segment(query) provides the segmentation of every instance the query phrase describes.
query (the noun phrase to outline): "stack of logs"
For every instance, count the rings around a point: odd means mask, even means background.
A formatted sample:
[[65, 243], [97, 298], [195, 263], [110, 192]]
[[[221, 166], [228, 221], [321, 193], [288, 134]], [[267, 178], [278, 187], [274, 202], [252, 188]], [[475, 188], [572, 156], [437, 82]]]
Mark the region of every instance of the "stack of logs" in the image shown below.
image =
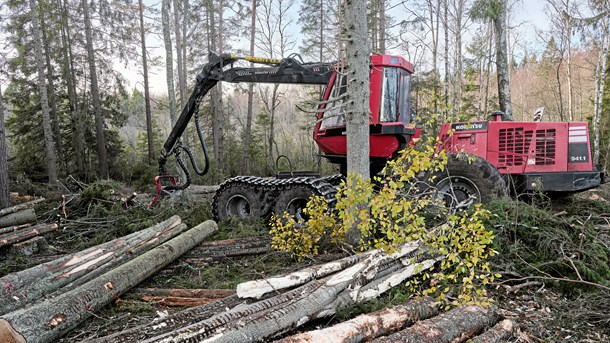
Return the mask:
[[41, 235], [57, 230], [58, 224], [35, 224], [37, 219], [35, 210], [31, 207], [45, 200], [41, 198], [35, 200], [8, 208], [0, 209], [0, 248], [11, 247], [12, 252], [27, 255], [33, 254], [42, 247], [46, 246], [46, 242]]
[[202, 242], [217, 229], [216, 222], [207, 221], [189, 230], [178, 216], [173, 216], [165, 221], [141, 231], [27, 269], [0, 277], [0, 343], [23, 342], [52, 342], [78, 325], [94, 313]]
[[93, 340], [97, 343], [146, 342], [246, 342], [267, 341], [281, 338], [279, 342], [357, 342], [376, 339], [380, 342], [461, 342], [472, 338], [476, 342], [495, 342], [512, 335], [512, 323], [508, 321], [497, 323], [499, 318], [493, 309], [476, 306], [459, 307], [439, 315], [438, 304], [431, 298], [409, 300], [406, 304], [363, 315], [325, 329], [310, 331], [286, 337], [287, 333], [311, 321], [333, 315], [338, 311], [377, 297], [391, 288], [404, 283], [405, 279], [432, 267], [440, 259], [429, 254], [414, 241], [399, 247], [396, 252], [390, 255], [377, 250], [347, 257], [285, 275], [243, 283], [237, 286], [236, 294], [204, 305], [188, 308], [147, 324]]

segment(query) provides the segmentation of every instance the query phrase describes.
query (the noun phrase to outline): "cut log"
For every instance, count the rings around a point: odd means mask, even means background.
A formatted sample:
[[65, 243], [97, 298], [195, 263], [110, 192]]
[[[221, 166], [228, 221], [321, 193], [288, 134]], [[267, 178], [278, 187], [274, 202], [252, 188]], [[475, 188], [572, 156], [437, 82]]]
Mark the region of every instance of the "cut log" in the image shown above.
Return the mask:
[[186, 189], [186, 193], [199, 194], [209, 194], [214, 193], [219, 189], [218, 185], [209, 186], [201, 185], [191, 185]]
[[256, 341], [265, 340], [278, 334], [306, 323], [309, 319], [317, 317], [326, 312], [332, 312], [327, 308], [345, 291], [351, 292], [348, 288], [358, 284], [362, 285], [375, 278], [376, 270], [382, 265], [405, 256], [418, 248], [418, 242], [409, 242], [398, 248], [396, 252], [390, 256], [381, 251], [374, 251], [368, 254], [367, 258], [340, 272], [329, 276], [321, 280], [314, 280], [295, 289], [271, 298], [246, 305], [221, 313], [210, 318], [147, 340], [143, 342], [196, 342], [205, 340], [211, 342], [223, 342]]
[[36, 215], [34, 209], [29, 208], [20, 211], [8, 214], [4, 216], [0, 217], [0, 228], [22, 225], [23, 224], [32, 223], [36, 221]]
[[438, 314], [438, 306], [432, 298], [426, 297], [425, 298], [410, 300], [404, 305], [387, 308], [368, 314], [364, 314], [352, 319], [327, 328], [302, 333], [295, 335], [276, 341], [276, 343], [304, 343], [308, 342], [333, 343], [356, 343], [373, 339], [377, 337], [386, 335], [401, 329], [407, 326], [413, 325], [416, 321], [429, 318]]
[[185, 297], [197, 298], [201, 297], [214, 299], [223, 298], [237, 293], [233, 290], [223, 289], [172, 289], [150, 288], [136, 288], [129, 293], [137, 295], [160, 296]]
[[182, 254], [197, 245], [218, 228], [214, 221], [207, 221], [192, 229], [107, 273], [77, 288], [41, 303], [6, 314], [0, 318], [1, 327], [5, 328], [0, 334], [17, 339], [24, 339], [29, 343], [39, 343], [52, 342], [79, 324], [93, 313], [109, 303], [177, 258]]
[[215, 299], [208, 298], [202, 297], [184, 297], [162, 296], [154, 296], [144, 295], [140, 298], [142, 301], [154, 303], [158, 305], [170, 307], [190, 307], [203, 305], [208, 304], [214, 301]]
[[265, 294], [301, 285], [317, 278], [326, 276], [349, 267], [361, 261], [370, 255], [373, 252], [369, 252], [350, 256], [321, 265], [309, 267], [286, 275], [269, 278], [261, 280], [248, 281], [237, 285], [237, 295], [242, 298], [254, 298], [258, 299]]
[[43, 278], [69, 271], [70, 268], [94, 259], [106, 253], [109, 249], [121, 246], [131, 239], [137, 240], [149, 234], [153, 234], [169, 227], [173, 227], [179, 225], [181, 220], [178, 216], [173, 216], [165, 221], [147, 229], [133, 233], [129, 235], [86, 249], [80, 252], [63, 256], [56, 259], [0, 278], [0, 297], [3, 297], [20, 288], [27, 284], [33, 283]]
[[502, 342], [512, 337], [514, 329], [514, 325], [512, 321], [508, 319], [505, 319], [483, 333], [473, 338], [469, 343], [497, 343]]
[[189, 252], [185, 257], [208, 257], [221, 256], [225, 257], [232, 256], [239, 256], [264, 253], [272, 251], [271, 240], [269, 236], [262, 236], [258, 237], [251, 237], [208, 242], [204, 242], [199, 246]]
[[231, 290], [217, 289], [169, 289], [147, 288], [145, 289], [136, 289], [131, 292], [140, 299], [147, 302], [154, 302], [160, 305], [167, 306], [177, 306], [190, 307], [202, 305], [210, 303], [217, 299], [226, 297], [235, 294], [235, 291]]
[[25, 228], [24, 229], [0, 235], [0, 247], [10, 245], [27, 240], [34, 237], [56, 230], [59, 226], [55, 224], [40, 224]]
[[[83, 284], [101, 275], [181, 233], [186, 229], [186, 224], [180, 224], [180, 218], [176, 216], [145, 230], [128, 236], [127, 239], [121, 239], [102, 244], [102, 248], [87, 249], [88, 253], [80, 253], [69, 259], [61, 258], [61, 263], [54, 261], [3, 277], [0, 281], [1, 293], [6, 296], [6, 301], [0, 303], [0, 314], [4, 314], [21, 307], [28, 303], [35, 301], [45, 295], [57, 296]], [[33, 278], [36, 282], [27, 282]], [[114, 241], [114, 246], [108, 245]]]
[[224, 311], [231, 309], [243, 303], [243, 300], [235, 295], [230, 296], [205, 305], [190, 308], [171, 314], [167, 318], [158, 319], [148, 324], [139, 326], [108, 336], [95, 339], [88, 342], [93, 343], [127, 343], [136, 342], [184, 327], [194, 322], [204, 320]]
[[46, 200], [44, 198], [40, 198], [31, 201], [14, 206], [6, 208], [0, 209], [0, 217], [5, 216], [9, 214], [21, 211], [32, 207], [37, 204], [42, 202]]
[[40, 251], [44, 251], [48, 249], [48, 244], [45, 238], [40, 236], [35, 237], [22, 242], [14, 244], [10, 248], [10, 253], [14, 255], [32, 256]]
[[418, 342], [425, 343], [429, 342], [440, 343], [450, 343], [464, 342], [484, 329], [493, 325], [498, 321], [498, 315], [491, 309], [478, 306], [465, 306], [455, 308], [438, 316], [419, 322], [408, 328], [390, 335], [373, 340], [373, 342], [379, 343], [392, 342]]
[[21, 230], [26, 228], [32, 225], [33, 224], [21, 224], [23, 225], [12, 226], [1, 228], [0, 229], [0, 235], [1, 235], [12, 232]]

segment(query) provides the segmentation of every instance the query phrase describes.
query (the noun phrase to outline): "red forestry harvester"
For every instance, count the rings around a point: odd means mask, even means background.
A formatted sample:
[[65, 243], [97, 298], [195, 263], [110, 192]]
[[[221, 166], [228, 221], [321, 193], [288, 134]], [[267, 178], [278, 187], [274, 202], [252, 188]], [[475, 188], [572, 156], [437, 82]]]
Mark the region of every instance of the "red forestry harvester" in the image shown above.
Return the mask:
[[[599, 186], [603, 180], [603, 173], [592, 165], [587, 122], [526, 122], [502, 121], [501, 113], [495, 113], [492, 120], [443, 124], [440, 135], [443, 146], [450, 155], [446, 170], [446, 175], [435, 179], [435, 185], [441, 194], [451, 194], [451, 200], [460, 202], [471, 199], [477, 202], [485, 202], [495, 195], [506, 194], [509, 183], [518, 191], [538, 190], [548, 192], [577, 192]], [[158, 201], [162, 194], [187, 188], [191, 181], [190, 174], [182, 158], [182, 151], [187, 154], [197, 174], [202, 175], [208, 171], [208, 157], [198, 117], [198, 108], [202, 97], [219, 82], [240, 82], [327, 85], [318, 109], [318, 120], [313, 134], [324, 158], [338, 165], [342, 175], [346, 170], [346, 138], [344, 100], [347, 81], [343, 73], [336, 72], [343, 67], [335, 63], [302, 63], [293, 58], [271, 59], [211, 54], [208, 62], [198, 76], [195, 88], [163, 147], [159, 160], [160, 175], [156, 179]], [[393, 159], [420, 134], [421, 130], [414, 122], [410, 105], [410, 93], [412, 64], [398, 56], [372, 55], [370, 70], [370, 147], [371, 175], [380, 172], [387, 161]], [[322, 195], [331, 206], [341, 176], [322, 177], [308, 172], [279, 173], [275, 178], [248, 176], [236, 176], [225, 181], [214, 195], [213, 214], [218, 221], [230, 217], [266, 216], [271, 213], [297, 213], [312, 194]], [[193, 115], [205, 158], [204, 170], [199, 169], [191, 151], [179, 141]], [[170, 154], [176, 155], [178, 164], [186, 176], [185, 183], [177, 184], [177, 178], [168, 174], [165, 165]], [[235, 67], [231, 64], [239, 60], [244, 60], [265, 65], [260, 67]], [[460, 158], [457, 153], [471, 155], [468, 159]]]

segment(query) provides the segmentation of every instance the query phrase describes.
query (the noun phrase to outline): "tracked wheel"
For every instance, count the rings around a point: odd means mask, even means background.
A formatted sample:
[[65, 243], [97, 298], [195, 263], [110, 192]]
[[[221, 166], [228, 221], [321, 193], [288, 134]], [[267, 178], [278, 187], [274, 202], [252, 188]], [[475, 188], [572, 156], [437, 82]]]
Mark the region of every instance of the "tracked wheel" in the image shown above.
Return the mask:
[[282, 216], [286, 212], [294, 216], [297, 220], [306, 219], [303, 214], [303, 210], [306, 206], [309, 199], [315, 192], [310, 186], [302, 184], [304, 185], [295, 185], [287, 189], [282, 190], [276, 198], [276, 201], [273, 210], [276, 216]]
[[260, 192], [253, 188], [240, 184], [231, 184], [218, 190], [214, 197], [213, 204], [213, 214], [216, 221], [223, 221], [231, 217], [241, 218], [256, 217], [263, 217], [263, 210]]
[[432, 182], [435, 189], [435, 195], [438, 199], [443, 201], [446, 206], [451, 207], [464, 207], [476, 203], [489, 203], [494, 197], [508, 196], [508, 188], [504, 179], [497, 169], [484, 159], [473, 155], [463, 154], [450, 154], [444, 171], [436, 173]]

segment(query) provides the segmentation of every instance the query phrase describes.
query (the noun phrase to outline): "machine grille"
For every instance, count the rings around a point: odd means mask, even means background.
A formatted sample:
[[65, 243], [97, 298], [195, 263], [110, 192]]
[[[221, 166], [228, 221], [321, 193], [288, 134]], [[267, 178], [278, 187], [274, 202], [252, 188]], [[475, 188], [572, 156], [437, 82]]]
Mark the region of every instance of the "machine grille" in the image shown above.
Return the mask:
[[535, 136], [535, 156], [534, 160], [535, 165], [551, 165], [555, 164], [556, 154], [556, 129], [525, 130], [522, 126], [515, 128], [499, 129], [499, 164], [506, 166], [520, 166], [528, 163], [528, 150], [533, 139]]
[[532, 130], [526, 130], [522, 127], [515, 128], [507, 128], [499, 130], [499, 164], [507, 166], [517, 166], [524, 165], [527, 160], [527, 150], [531, 142], [533, 134]]
[[545, 130], [536, 130], [536, 144], [535, 148], [536, 153], [535, 164], [538, 165], [551, 165], [555, 164], [556, 150], [556, 129], [547, 129]]

